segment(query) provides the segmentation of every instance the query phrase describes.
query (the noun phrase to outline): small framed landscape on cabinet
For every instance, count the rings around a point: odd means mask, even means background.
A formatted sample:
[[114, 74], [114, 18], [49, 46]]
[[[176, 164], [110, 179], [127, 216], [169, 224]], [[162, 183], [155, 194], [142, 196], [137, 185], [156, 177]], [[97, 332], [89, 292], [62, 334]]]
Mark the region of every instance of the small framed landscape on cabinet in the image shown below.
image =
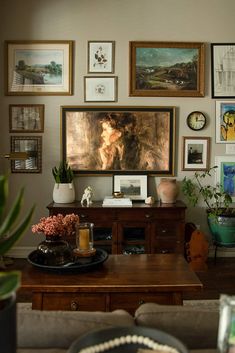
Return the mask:
[[11, 152], [26, 152], [27, 156], [27, 159], [11, 160], [11, 173], [41, 173], [42, 169], [42, 137], [36, 136], [11, 136]]
[[187, 170], [191, 171], [198, 170], [202, 170], [200, 171], [207, 170], [209, 167], [210, 143], [210, 138], [208, 137], [183, 137], [183, 159], [182, 157], [183, 163], [182, 170]]
[[125, 195], [124, 196], [124, 197], [128, 197], [132, 200], [136, 200], [141, 201], [146, 199], [147, 197], [147, 175], [114, 175], [113, 178], [113, 191], [116, 192], [120, 192]]
[[88, 41], [88, 73], [114, 73], [114, 67], [115, 47], [115, 42], [113, 41]]
[[10, 133], [31, 133], [29, 132], [38, 133], [44, 131], [44, 105], [40, 104], [22, 104], [14, 105], [10, 104], [9, 107], [9, 121]]

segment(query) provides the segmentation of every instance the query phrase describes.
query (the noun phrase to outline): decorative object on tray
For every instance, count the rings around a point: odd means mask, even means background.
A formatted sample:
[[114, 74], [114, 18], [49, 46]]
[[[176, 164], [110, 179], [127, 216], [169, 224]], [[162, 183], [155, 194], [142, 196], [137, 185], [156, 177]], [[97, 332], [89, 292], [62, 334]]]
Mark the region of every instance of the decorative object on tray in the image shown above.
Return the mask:
[[95, 255], [96, 251], [96, 250], [93, 246], [93, 230], [94, 224], [92, 223], [87, 222], [85, 223], [78, 223], [76, 226], [76, 244], [77, 248], [73, 249], [73, 254], [77, 257], [83, 258], [83, 262], [85, 263], [89, 262], [91, 257]]
[[53, 167], [52, 169], [52, 173], [55, 180], [55, 183], [53, 191], [53, 201], [57, 203], [70, 203], [74, 201], [75, 199], [75, 190], [73, 180], [74, 177], [73, 172], [68, 164], [68, 163], [61, 161], [59, 167], [57, 168], [58, 167]]
[[154, 204], [155, 200], [153, 196], [150, 196], [145, 199], [145, 204], [149, 204], [150, 205]]
[[91, 186], [87, 186], [89, 187], [86, 187], [82, 196], [81, 203], [82, 206], [84, 206], [84, 201], [86, 204], [88, 208], [92, 203], [92, 201], [93, 191]]
[[161, 178], [160, 182], [157, 188], [157, 192], [160, 200], [162, 203], [175, 203], [179, 192], [179, 187], [177, 183], [176, 179], [165, 178]]
[[62, 237], [70, 236], [75, 235], [76, 229], [76, 225], [79, 221], [79, 216], [74, 214], [69, 214], [64, 216], [62, 214], [46, 217], [42, 217], [39, 223], [32, 226], [32, 233], [42, 233], [45, 235], [46, 239], [38, 245], [38, 257], [40, 257], [40, 262], [46, 265], [50, 266], [63, 265], [72, 261], [72, 250], [68, 242], [62, 239]]
[[108, 259], [108, 254], [105, 250], [98, 248], [96, 248], [96, 252], [94, 256], [91, 257], [89, 262], [84, 262], [84, 258], [74, 256], [71, 262], [68, 262], [63, 265], [48, 265], [44, 264], [43, 260], [40, 256], [38, 250], [35, 250], [28, 255], [28, 262], [35, 267], [46, 271], [61, 273], [82, 272], [98, 269], [96, 268], [99, 266]]
[[119, 191], [114, 191], [113, 193], [113, 197], [116, 198], [123, 198], [124, 197], [124, 193]]
[[132, 206], [132, 200], [130, 198], [126, 197], [122, 197], [118, 198], [113, 196], [106, 196], [103, 201], [102, 207], [109, 206], [113, 206], [111, 207], [118, 206]]
[[179, 340], [173, 336], [163, 331], [145, 327], [114, 327], [116, 328], [100, 329], [84, 335], [73, 342], [68, 351], [68, 353], [84, 353], [113, 352], [113, 353], [117, 352], [143, 353], [147, 352], [175, 353], [187, 353], [188, 351], [185, 345]]

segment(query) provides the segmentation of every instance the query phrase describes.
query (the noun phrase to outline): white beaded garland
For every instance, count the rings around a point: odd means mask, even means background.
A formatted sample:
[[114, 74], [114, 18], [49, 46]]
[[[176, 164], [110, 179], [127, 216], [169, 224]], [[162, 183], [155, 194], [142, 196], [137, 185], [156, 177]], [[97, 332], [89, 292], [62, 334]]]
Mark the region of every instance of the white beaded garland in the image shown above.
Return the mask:
[[178, 353], [180, 352], [176, 349], [172, 347], [165, 345], [160, 344], [156, 342], [148, 337], [133, 335], [129, 335], [125, 336], [122, 336], [93, 346], [85, 348], [79, 351], [78, 353], [98, 353], [103, 352], [105, 351], [121, 345], [133, 343], [134, 344], [139, 343], [137, 344], [142, 344], [153, 350], [161, 350], [162, 352], [169, 353]]

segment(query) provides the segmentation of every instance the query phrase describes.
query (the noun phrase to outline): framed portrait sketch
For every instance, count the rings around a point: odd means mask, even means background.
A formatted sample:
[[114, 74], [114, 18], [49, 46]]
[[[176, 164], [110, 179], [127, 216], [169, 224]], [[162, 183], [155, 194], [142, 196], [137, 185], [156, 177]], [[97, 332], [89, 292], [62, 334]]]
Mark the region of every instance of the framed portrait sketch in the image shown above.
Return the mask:
[[223, 294], [220, 297], [220, 314], [219, 318], [218, 337], [217, 347], [219, 352], [224, 353], [233, 353], [235, 349], [235, 296], [231, 296]]
[[98, 76], [98, 77], [85, 76], [84, 79], [84, 101], [87, 102], [113, 102], [117, 101], [117, 77], [102, 77]]
[[216, 101], [216, 143], [227, 143], [225, 144], [231, 143], [235, 144], [235, 101], [231, 101], [227, 100], [229, 101]]
[[233, 202], [235, 202], [235, 160], [234, 156], [216, 156], [215, 159], [215, 163], [218, 167], [216, 171], [216, 182], [220, 184], [221, 185], [221, 189], [229, 194], [232, 198]]
[[27, 133], [31, 132], [36, 133], [44, 131], [44, 104], [22, 104], [14, 105], [10, 104], [9, 107], [9, 127], [10, 133]]
[[11, 152], [26, 152], [29, 157], [25, 160], [11, 160], [11, 173], [41, 173], [42, 169], [42, 137], [30, 136], [11, 136]]
[[114, 175], [113, 178], [113, 192], [120, 192], [124, 194], [124, 197], [128, 197], [132, 200], [140, 200], [138, 201], [145, 200], [147, 197], [147, 175]]
[[165, 97], [169, 96], [174, 97], [200, 97], [204, 96], [204, 67], [205, 63], [204, 52], [204, 43], [174, 42], [145, 42], [130, 42], [129, 46], [130, 58], [130, 96], [161, 96]]
[[114, 73], [114, 69], [115, 49], [115, 42], [113, 41], [88, 41], [88, 73]]
[[182, 170], [187, 170], [191, 171], [198, 170], [207, 170], [209, 167], [210, 145], [210, 138], [208, 137], [183, 137], [183, 157], [182, 159], [183, 163]]
[[212, 89], [212, 98], [235, 98], [235, 43], [211, 43], [211, 67], [212, 73], [211, 71]]
[[6, 61], [6, 95], [72, 95], [72, 57], [73, 41], [51, 41], [5, 41]]
[[61, 111], [62, 133], [62, 148], [63, 160], [68, 162], [74, 172], [80, 174], [119, 174], [174, 175], [175, 155], [175, 107], [133, 107], [129, 106], [123, 107], [120, 106], [116, 107], [107, 106], [103, 107], [93, 106], [62, 106]]

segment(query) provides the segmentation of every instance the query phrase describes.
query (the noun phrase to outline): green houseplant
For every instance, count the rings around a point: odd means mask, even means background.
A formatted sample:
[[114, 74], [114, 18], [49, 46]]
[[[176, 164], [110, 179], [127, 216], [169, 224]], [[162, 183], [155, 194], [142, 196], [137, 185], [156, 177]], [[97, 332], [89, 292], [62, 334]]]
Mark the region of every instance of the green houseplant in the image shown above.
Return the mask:
[[235, 246], [235, 208], [232, 207], [232, 198], [228, 193], [222, 190], [221, 185], [218, 184], [214, 185], [212, 181], [205, 183], [215, 174], [217, 167], [216, 165], [208, 170], [201, 172], [195, 172], [193, 176], [190, 178], [185, 177], [182, 182], [182, 191], [192, 206], [195, 207], [200, 201], [204, 202], [206, 208], [208, 225], [212, 235], [214, 243], [217, 245], [226, 246]]
[[[7, 204], [8, 192], [8, 180], [6, 176], [0, 175], [0, 264], [2, 269], [5, 270], [4, 256], [22, 235], [27, 228], [30, 222], [35, 207], [31, 208], [23, 220], [20, 224], [16, 224], [16, 222], [20, 213], [23, 200], [23, 195], [24, 191], [22, 187], [19, 193], [7, 214], [5, 209]], [[5, 352], [11, 353], [16, 352], [16, 316], [15, 297], [15, 293], [20, 284], [20, 277], [21, 275], [19, 271], [5, 271], [0, 271], [0, 328], [1, 326], [0, 345], [1, 349]]]
[[71, 168], [68, 164], [68, 163], [63, 161], [59, 163], [59, 167], [54, 167], [52, 168], [52, 172], [55, 182], [54, 188], [53, 191], [53, 201], [57, 203], [70, 203], [74, 201], [75, 199], [75, 190], [73, 182], [74, 176], [73, 172]]

